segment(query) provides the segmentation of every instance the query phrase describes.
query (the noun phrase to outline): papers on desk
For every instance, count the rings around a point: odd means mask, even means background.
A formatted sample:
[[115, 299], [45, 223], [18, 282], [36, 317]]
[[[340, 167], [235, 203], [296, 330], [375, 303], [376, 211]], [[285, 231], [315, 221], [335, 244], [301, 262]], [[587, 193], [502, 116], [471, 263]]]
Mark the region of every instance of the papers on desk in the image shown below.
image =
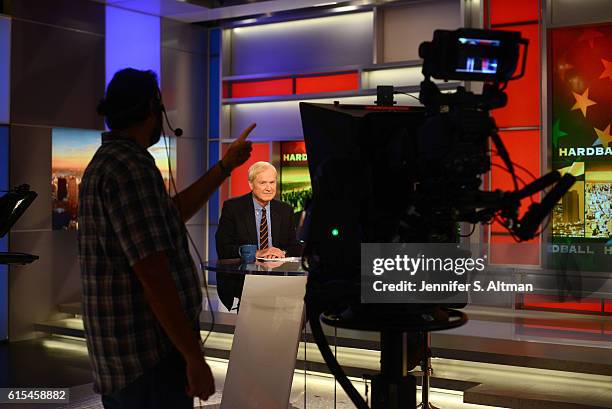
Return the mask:
[[257, 257], [257, 260], [263, 262], [299, 262], [301, 261], [301, 257], [293, 257], [275, 258]]

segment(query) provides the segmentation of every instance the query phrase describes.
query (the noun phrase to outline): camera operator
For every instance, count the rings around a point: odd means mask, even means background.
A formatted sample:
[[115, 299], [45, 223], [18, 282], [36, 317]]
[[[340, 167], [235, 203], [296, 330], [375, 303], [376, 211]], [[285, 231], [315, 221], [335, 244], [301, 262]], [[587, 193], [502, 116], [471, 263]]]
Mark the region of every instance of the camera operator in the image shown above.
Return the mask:
[[89, 354], [94, 372], [94, 390], [101, 394], [104, 408], [193, 408], [193, 396], [207, 400], [215, 391], [213, 375], [203, 356], [199, 332], [199, 320], [202, 298], [197, 272], [189, 251], [185, 222], [199, 209], [233, 169], [246, 161], [250, 157], [251, 145], [246, 138], [255, 125], [250, 125], [230, 147], [223, 159], [192, 185], [172, 198], [168, 194], [154, 160], [147, 148], [159, 141], [162, 130], [162, 116], [165, 112], [155, 72], [125, 69], [116, 73], [108, 86], [105, 98], [98, 107], [111, 131], [103, 134], [102, 143], [84, 173], [80, 191], [79, 221], [80, 227], [78, 238], [83, 292], [83, 318]]

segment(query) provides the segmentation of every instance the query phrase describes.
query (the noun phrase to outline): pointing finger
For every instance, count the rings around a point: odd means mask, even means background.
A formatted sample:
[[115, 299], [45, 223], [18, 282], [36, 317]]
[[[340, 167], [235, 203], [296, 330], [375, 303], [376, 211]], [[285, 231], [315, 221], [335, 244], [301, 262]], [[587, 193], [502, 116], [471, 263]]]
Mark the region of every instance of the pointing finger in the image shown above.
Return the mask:
[[237, 140], [238, 141], [245, 141], [248, 136], [251, 132], [256, 126], [256, 123], [253, 123], [243, 131]]

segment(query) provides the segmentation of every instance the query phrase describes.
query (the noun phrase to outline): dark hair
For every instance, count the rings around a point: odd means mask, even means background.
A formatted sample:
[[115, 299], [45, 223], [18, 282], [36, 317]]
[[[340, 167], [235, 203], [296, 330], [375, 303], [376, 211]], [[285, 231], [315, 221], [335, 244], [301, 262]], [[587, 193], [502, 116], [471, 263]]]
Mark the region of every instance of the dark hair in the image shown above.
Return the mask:
[[111, 129], [124, 129], [145, 120], [151, 114], [161, 113], [161, 98], [157, 80], [157, 75], [151, 70], [142, 71], [131, 68], [126, 68], [115, 73], [107, 88], [105, 98], [100, 101], [97, 108], [98, 114], [105, 116], [106, 125]]

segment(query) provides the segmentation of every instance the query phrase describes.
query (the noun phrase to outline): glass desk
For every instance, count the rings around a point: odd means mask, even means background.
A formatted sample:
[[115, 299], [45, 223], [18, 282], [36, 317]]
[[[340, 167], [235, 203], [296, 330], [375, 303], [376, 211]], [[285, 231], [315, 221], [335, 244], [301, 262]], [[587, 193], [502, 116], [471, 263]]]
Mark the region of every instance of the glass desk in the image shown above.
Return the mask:
[[[235, 298], [241, 300], [245, 278], [246, 275], [292, 276], [303, 276], [308, 273], [302, 268], [301, 261], [268, 261], [264, 262], [258, 261], [251, 263], [243, 263], [237, 258], [233, 259], [227, 259], [207, 261], [202, 264], [202, 268], [216, 273], [217, 291], [219, 299], [230, 312], [233, 308]], [[297, 257], [292, 259], [299, 260]]]
[[241, 264], [239, 259], [231, 259], [204, 262], [202, 268], [217, 273], [218, 293], [220, 283], [229, 292], [223, 295], [225, 304], [237, 294], [241, 301], [236, 324], [220, 409], [249, 409], [253, 408], [284, 409], [288, 407], [298, 347], [304, 320], [304, 300], [307, 276], [300, 262], [261, 262]]
[[[300, 261], [258, 261], [251, 263], [242, 263], [240, 259], [236, 258], [234, 259], [228, 259], [204, 261], [202, 265], [203, 269], [210, 271], [242, 275], [275, 275], [298, 276], [307, 275], [307, 272], [303, 269]], [[296, 260], [299, 258], [291, 258]]]

